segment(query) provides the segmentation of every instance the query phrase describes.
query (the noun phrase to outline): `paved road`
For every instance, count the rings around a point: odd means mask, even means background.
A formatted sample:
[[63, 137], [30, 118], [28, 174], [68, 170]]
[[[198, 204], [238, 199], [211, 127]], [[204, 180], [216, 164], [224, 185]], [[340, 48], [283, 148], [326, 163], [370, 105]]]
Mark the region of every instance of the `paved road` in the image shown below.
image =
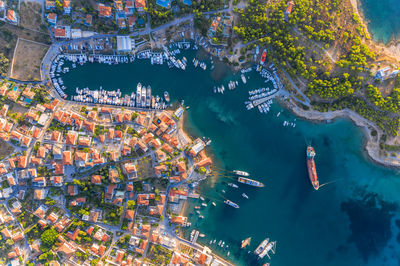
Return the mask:
[[294, 99], [302, 103], [307, 106], [310, 106], [310, 101], [306, 95], [302, 92], [294, 82], [288, 73], [282, 68], [282, 70], [284, 74], [287, 78], [288, 80], [298, 93], [302, 96], [304, 100], [303, 100], [296, 98], [293, 94]]

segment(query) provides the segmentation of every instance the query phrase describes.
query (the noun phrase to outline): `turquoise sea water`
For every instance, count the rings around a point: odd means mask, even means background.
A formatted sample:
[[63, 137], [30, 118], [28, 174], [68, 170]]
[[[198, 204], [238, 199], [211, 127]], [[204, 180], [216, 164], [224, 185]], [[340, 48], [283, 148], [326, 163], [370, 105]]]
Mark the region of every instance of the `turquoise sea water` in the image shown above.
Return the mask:
[[396, 0], [360, 0], [361, 5], [361, 9], [367, 21], [369, 31], [372, 33], [374, 40], [379, 41], [386, 43], [392, 38], [398, 37], [400, 30], [400, 1]]
[[[257, 109], [247, 111], [243, 103], [248, 97], [248, 91], [265, 85], [255, 71], [248, 74], [248, 82], [222, 95], [211, 92], [214, 85], [226, 84], [231, 79], [240, 80], [240, 76], [234, 74], [221, 63], [214, 72], [195, 69], [190, 65], [186, 71], [171, 69], [166, 66], [153, 66], [147, 61], [137, 61], [133, 63], [113, 66], [89, 63], [72, 70], [62, 77], [68, 89], [67, 94], [73, 94], [76, 86], [97, 89], [101, 86], [105, 89], [119, 89], [129, 94], [138, 82], [152, 86], [153, 93], [161, 95], [164, 90], [168, 90], [172, 100], [185, 100], [185, 105], [190, 106], [186, 113], [186, 126], [190, 134], [212, 138], [210, 153], [219, 167], [225, 169], [240, 169], [251, 173], [252, 177], [264, 183], [266, 188], [256, 188], [240, 185], [238, 190], [226, 185], [233, 180], [226, 178], [212, 178], [201, 184], [199, 189], [208, 202], [208, 207], [200, 211], [206, 218], [201, 220], [192, 208], [200, 202], [190, 201], [187, 214], [192, 225], [187, 233], [196, 228], [207, 236], [199, 242], [208, 245], [211, 239], [223, 240], [230, 249], [224, 250], [215, 244], [210, 246], [215, 252], [239, 265], [260, 265], [270, 260], [257, 260], [251, 253], [266, 236], [277, 241], [277, 252], [270, 261], [272, 266], [309, 265], [398, 265], [400, 261], [400, 217], [398, 207], [400, 200], [400, 177], [396, 171], [383, 168], [370, 162], [363, 151], [363, 133], [348, 120], [338, 120], [329, 124], [315, 124], [296, 118], [276, 103], [269, 114], [260, 114]], [[317, 151], [316, 161], [317, 171], [321, 183], [334, 182], [314, 192], [308, 178], [305, 157], [306, 144], [311, 142]], [[250, 248], [239, 250], [241, 240], [250, 235], [253, 239]], [[222, 203], [226, 197], [240, 205], [240, 209], [234, 209]], [[283, 120], [296, 121], [296, 128], [282, 127]], [[240, 196], [244, 192], [250, 197], [249, 201]], [[193, 52], [185, 54], [191, 63]], [[217, 206], [213, 208], [211, 201], [216, 202]]]

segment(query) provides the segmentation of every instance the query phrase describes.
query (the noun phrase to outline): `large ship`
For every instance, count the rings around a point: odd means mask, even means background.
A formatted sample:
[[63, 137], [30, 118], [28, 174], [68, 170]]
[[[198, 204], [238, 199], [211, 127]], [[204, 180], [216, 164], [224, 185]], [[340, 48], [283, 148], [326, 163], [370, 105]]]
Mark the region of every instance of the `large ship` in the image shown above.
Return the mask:
[[314, 157], [316, 154], [314, 149], [312, 146], [308, 146], [306, 151], [307, 161], [307, 166], [308, 170], [309, 178], [315, 190], [318, 190], [319, 188], [319, 183], [315, 165]]
[[262, 254], [260, 253], [263, 252], [267, 245], [269, 241], [269, 238], [266, 238], [266, 239], [262, 241], [256, 249], [255, 248], [254, 254], [258, 255]]
[[252, 186], [259, 187], [264, 187], [264, 184], [258, 181], [251, 179], [239, 176], [238, 178], [238, 182]]
[[230, 206], [235, 208], [239, 208], [239, 205], [229, 200], [225, 200], [224, 203]]
[[249, 176], [249, 173], [248, 173], [244, 171], [237, 170], [233, 170], [233, 174], [234, 173], [238, 175], [245, 176]]
[[141, 106], [141, 93], [142, 87], [141, 83], [138, 83], [137, 86], [136, 101], [136, 106], [139, 107]]
[[251, 239], [251, 237], [249, 237], [247, 238], [243, 240], [242, 239], [241, 246], [242, 249], [249, 245], [250, 245]]

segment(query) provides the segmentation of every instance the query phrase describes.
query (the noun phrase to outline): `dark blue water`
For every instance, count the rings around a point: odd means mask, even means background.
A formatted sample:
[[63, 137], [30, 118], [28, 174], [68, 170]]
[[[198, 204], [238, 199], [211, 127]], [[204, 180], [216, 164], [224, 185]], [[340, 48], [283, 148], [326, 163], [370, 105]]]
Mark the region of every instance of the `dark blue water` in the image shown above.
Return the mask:
[[[232, 170], [237, 169], [248, 171], [252, 177], [264, 183], [266, 188], [256, 188], [240, 185], [237, 190], [226, 185], [231, 179], [221, 177], [208, 179], [199, 189], [210, 204], [200, 212], [206, 217], [202, 221], [192, 208], [200, 202], [191, 201], [187, 213], [192, 224], [187, 233], [196, 228], [207, 236], [199, 242], [209, 245], [211, 239], [223, 240], [230, 249], [224, 250], [216, 245], [210, 245], [216, 252], [239, 265], [258, 265], [270, 260], [257, 261], [251, 253], [266, 236], [277, 241], [277, 253], [271, 257], [271, 265], [316, 265], [398, 265], [400, 260], [399, 235], [398, 205], [400, 201], [400, 180], [397, 172], [370, 163], [363, 151], [363, 132], [349, 121], [339, 120], [329, 124], [315, 124], [296, 118], [276, 103], [269, 114], [261, 114], [255, 109], [247, 111], [243, 103], [248, 97], [247, 91], [263, 86], [263, 82], [255, 72], [248, 74], [248, 83], [222, 95], [212, 94], [213, 86], [232, 79], [241, 79], [222, 64], [214, 72], [200, 70], [189, 67], [185, 72], [163, 66], [153, 66], [143, 60], [134, 63], [112, 66], [97, 64], [85, 64], [64, 75], [64, 83], [73, 93], [76, 86], [97, 89], [101, 86], [111, 89], [119, 88], [128, 93], [140, 82], [145, 85], [151, 85], [154, 93], [161, 95], [164, 90], [168, 90], [172, 99], [184, 101], [190, 108], [186, 113], [187, 130], [190, 134], [212, 138], [211, 153], [219, 168]], [[305, 158], [306, 143], [312, 143], [317, 152], [316, 161], [318, 175], [321, 183], [334, 182], [315, 192], [308, 179]], [[239, 250], [240, 242], [249, 236], [253, 238], [249, 249]], [[234, 209], [222, 203], [226, 197], [240, 205], [240, 209]], [[296, 128], [282, 126], [284, 120], [296, 122]], [[249, 201], [240, 196], [244, 192], [249, 196]], [[192, 53], [187, 53], [188, 61], [192, 60]], [[218, 205], [213, 207], [211, 201]]]
[[381, 41], [385, 43], [389, 42], [393, 38], [398, 37], [400, 30], [400, 1], [396, 0], [360, 0], [361, 4], [361, 8], [364, 14], [368, 24], [368, 28], [373, 36], [374, 40]]

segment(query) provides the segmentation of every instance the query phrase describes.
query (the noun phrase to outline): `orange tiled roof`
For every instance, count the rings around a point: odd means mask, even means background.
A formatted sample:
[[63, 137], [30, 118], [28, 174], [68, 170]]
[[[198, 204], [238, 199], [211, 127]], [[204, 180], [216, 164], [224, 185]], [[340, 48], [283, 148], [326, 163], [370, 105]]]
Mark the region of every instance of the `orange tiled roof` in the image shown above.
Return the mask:
[[72, 155], [71, 151], [64, 151], [62, 155], [63, 159], [63, 165], [71, 165], [73, 164]]
[[105, 6], [103, 4], [99, 4], [98, 9], [99, 7], [99, 17], [110, 17], [111, 15], [111, 7]]
[[135, 7], [138, 8], [145, 8], [146, 6], [146, 1], [144, 0], [135, 0]]
[[66, 32], [64, 28], [55, 28], [54, 31], [54, 35], [56, 38], [59, 37], [64, 37], [66, 36]]
[[91, 183], [92, 182], [94, 184], [101, 184], [101, 176], [99, 175], [92, 175]]

